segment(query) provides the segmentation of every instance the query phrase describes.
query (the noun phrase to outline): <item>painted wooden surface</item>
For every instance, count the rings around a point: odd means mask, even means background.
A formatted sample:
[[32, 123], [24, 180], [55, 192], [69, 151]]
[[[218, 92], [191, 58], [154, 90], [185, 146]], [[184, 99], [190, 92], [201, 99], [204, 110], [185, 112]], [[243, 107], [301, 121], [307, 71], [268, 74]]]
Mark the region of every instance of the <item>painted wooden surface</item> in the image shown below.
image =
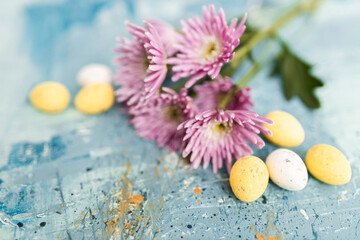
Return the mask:
[[[306, 132], [306, 141], [294, 149], [302, 158], [311, 146], [321, 143], [334, 145], [343, 151], [351, 163], [353, 174], [351, 181], [342, 187], [323, 184], [311, 177], [306, 188], [300, 192], [285, 191], [270, 183], [263, 197], [252, 203], [243, 203], [237, 200], [231, 191], [225, 170], [215, 175], [208, 169], [193, 170], [176, 154], [163, 149], [157, 149], [154, 143], [142, 140], [136, 135], [117, 105], [109, 112], [95, 116], [82, 115], [71, 106], [63, 114], [49, 115], [38, 112], [30, 106], [26, 95], [36, 83], [47, 80], [63, 82], [74, 96], [79, 89], [75, 80], [77, 70], [85, 64], [95, 62], [111, 64], [115, 35], [125, 35], [123, 23], [125, 18], [138, 23], [144, 18], [156, 17], [176, 23], [180, 19], [193, 14], [201, 14], [201, 5], [211, 1], [151, 1], [139, 0], [107, 1], [103, 0], [71, 1], [18, 0], [0, 2], [0, 192], [0, 239], [219, 239], [267, 239], [271, 237], [282, 239], [360, 239], [360, 179], [359, 175], [360, 115], [359, 105], [360, 73], [360, 32], [356, 30], [360, 18], [358, 1], [328, 1], [313, 19], [297, 21], [287, 27], [282, 33], [289, 41], [298, 54], [315, 63], [314, 71], [325, 80], [326, 86], [318, 91], [323, 104], [321, 110], [313, 111], [306, 110], [297, 99], [287, 102], [283, 98], [278, 80], [269, 78], [267, 68], [260, 72], [251, 84], [256, 111], [263, 115], [272, 110], [281, 109], [290, 112], [302, 122]], [[228, 16], [235, 16], [262, 1], [213, 1], [217, 7], [223, 6]], [[276, 147], [268, 143], [264, 149], [255, 151], [256, 155], [263, 159]], [[251, 20], [261, 22], [261, 16], [254, 13]], [[272, 6], [265, 1], [264, 6]]]

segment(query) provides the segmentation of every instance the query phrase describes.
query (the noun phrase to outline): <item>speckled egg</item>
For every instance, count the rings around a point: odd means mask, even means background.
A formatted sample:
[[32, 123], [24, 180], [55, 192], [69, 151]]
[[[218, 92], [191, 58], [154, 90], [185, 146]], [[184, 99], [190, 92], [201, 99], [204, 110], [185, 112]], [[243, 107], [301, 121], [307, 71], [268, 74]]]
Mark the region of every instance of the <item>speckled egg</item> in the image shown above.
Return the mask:
[[109, 110], [113, 105], [115, 100], [114, 91], [111, 85], [106, 83], [96, 83], [98, 84], [93, 84], [85, 87], [80, 90], [75, 99], [75, 107], [80, 111], [84, 113], [91, 114], [97, 114]]
[[105, 65], [101, 64], [97, 64], [93, 63], [95, 64], [90, 64], [85, 66], [79, 70], [77, 77], [77, 80], [80, 86], [87, 86], [96, 83], [106, 83], [111, 84], [112, 80], [112, 74], [110, 68]]
[[294, 147], [299, 145], [303, 142], [305, 137], [305, 133], [303, 128], [299, 121], [292, 115], [286, 112], [282, 111], [274, 111], [270, 113], [265, 117], [273, 121], [273, 125], [268, 125], [264, 124], [264, 128], [265, 127], [272, 131], [272, 136], [264, 135], [268, 140], [274, 144], [283, 147]]
[[239, 159], [233, 166], [230, 173], [230, 183], [232, 190], [237, 198], [242, 201], [247, 202], [251, 202], [257, 200], [265, 191], [267, 187], [269, 178], [269, 174], [266, 166], [264, 162], [260, 158], [253, 156], [246, 156]]
[[270, 178], [274, 183], [280, 187], [288, 190], [297, 191], [302, 190], [306, 186], [308, 179], [308, 173], [305, 165], [302, 159], [294, 152], [290, 150], [286, 149], [277, 149], [267, 156], [265, 163], [268, 169]]
[[29, 97], [32, 104], [37, 109], [47, 113], [58, 113], [66, 109], [69, 104], [70, 100], [70, 96], [69, 92], [65, 86], [57, 82], [45, 82], [36, 86], [31, 92]]
[[320, 144], [313, 147], [307, 152], [305, 161], [308, 169], [312, 176], [321, 181], [328, 184], [336, 185], [340, 185], [345, 184], [350, 181], [352, 173], [350, 165], [344, 154], [336, 148], [332, 146], [324, 144]]

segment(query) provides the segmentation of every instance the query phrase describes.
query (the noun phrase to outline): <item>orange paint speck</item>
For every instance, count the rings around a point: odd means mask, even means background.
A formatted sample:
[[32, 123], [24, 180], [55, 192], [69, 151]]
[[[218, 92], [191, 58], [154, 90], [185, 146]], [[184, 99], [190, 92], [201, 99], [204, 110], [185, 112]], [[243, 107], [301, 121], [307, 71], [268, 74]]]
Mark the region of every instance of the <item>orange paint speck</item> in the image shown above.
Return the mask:
[[76, 229], [80, 226], [78, 225], [76, 225], [75, 228]]
[[251, 226], [250, 225], [250, 230], [255, 230], [255, 227]]
[[341, 196], [340, 199], [343, 199]]
[[164, 171], [166, 173], [168, 173], [168, 168], [165, 168]]
[[143, 202], [143, 196], [141, 195], [134, 195], [127, 201], [134, 203], [138, 203], [138, 204]]
[[130, 228], [132, 226], [127, 222], [124, 224], [124, 228]]
[[215, 215], [216, 214], [219, 212], [215, 211]]
[[195, 188], [194, 187], [193, 192], [197, 195], [201, 193], [201, 189], [199, 188]]
[[130, 173], [131, 169], [131, 164], [132, 163], [128, 162], [126, 164], [126, 172], [129, 173]]
[[59, 235], [58, 237], [57, 235], [56, 239], [60, 239]]
[[156, 167], [155, 165], [154, 170], [157, 176], [159, 176], [159, 171], [157, 165]]
[[264, 236], [256, 232], [255, 235], [256, 239], [261, 240], [265, 240]]
[[198, 199], [197, 202], [200, 202], [200, 199]]
[[271, 237], [268, 233], [262, 234], [261, 234], [257, 232], [255, 234], [256, 239], [261, 240], [281, 240], [283, 239], [280, 234], [281, 233], [278, 233], [274, 236], [276, 237]]

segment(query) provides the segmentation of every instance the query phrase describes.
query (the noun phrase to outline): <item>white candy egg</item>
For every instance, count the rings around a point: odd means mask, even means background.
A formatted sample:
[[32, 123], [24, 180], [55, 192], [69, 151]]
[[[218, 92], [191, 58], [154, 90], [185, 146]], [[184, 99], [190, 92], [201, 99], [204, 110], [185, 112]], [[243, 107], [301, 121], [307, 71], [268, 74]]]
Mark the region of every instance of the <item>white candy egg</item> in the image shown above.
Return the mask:
[[111, 84], [112, 80], [112, 74], [110, 68], [105, 65], [101, 64], [89, 64], [80, 69], [78, 73], [77, 78], [78, 84], [84, 87], [95, 83], [106, 83]]
[[269, 154], [265, 162], [268, 169], [270, 178], [274, 183], [280, 187], [288, 190], [297, 191], [302, 190], [306, 186], [308, 179], [308, 173], [305, 165], [302, 159], [294, 152], [290, 150], [286, 149], [278, 149]]

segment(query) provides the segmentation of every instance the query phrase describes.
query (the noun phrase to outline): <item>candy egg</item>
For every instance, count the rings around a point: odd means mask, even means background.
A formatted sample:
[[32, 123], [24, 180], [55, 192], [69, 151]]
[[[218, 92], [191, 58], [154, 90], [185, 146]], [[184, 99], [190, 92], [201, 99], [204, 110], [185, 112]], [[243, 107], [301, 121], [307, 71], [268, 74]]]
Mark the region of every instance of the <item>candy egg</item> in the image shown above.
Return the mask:
[[254, 201], [260, 197], [265, 191], [267, 187], [269, 178], [269, 174], [266, 166], [262, 160], [257, 157], [253, 156], [245, 156], [236, 161], [231, 170], [230, 175], [230, 185], [236, 197], [242, 201], [246, 202], [250, 202]]
[[308, 175], [306, 167], [302, 159], [294, 152], [290, 150], [286, 149], [278, 149], [269, 154], [265, 162], [269, 172], [270, 178], [274, 183], [280, 187], [288, 190], [297, 191], [302, 190], [306, 186], [308, 179]]
[[84, 113], [91, 114], [95, 114], [100, 113], [106, 111], [111, 108], [114, 103], [115, 98], [113, 89], [110, 84], [102, 83], [96, 83], [98, 84], [93, 84], [85, 87], [80, 90], [75, 99], [75, 107], [80, 111]]
[[69, 92], [65, 86], [59, 83], [55, 82], [45, 82], [36, 86], [31, 92], [29, 97], [32, 104], [37, 109], [47, 113], [57, 113], [62, 111], [68, 107], [70, 100], [70, 96]]
[[268, 140], [274, 144], [284, 147], [294, 147], [300, 145], [304, 141], [305, 135], [303, 127], [300, 123], [295, 117], [288, 113], [283, 111], [273, 111], [266, 116], [266, 118], [271, 119], [274, 123], [271, 125], [263, 125], [272, 132], [272, 136], [264, 135]]
[[77, 76], [77, 80], [79, 85], [83, 86], [87, 86], [91, 84], [98, 83], [106, 83], [111, 84], [112, 80], [112, 74], [110, 68], [109, 69], [106, 65], [100, 64], [89, 64], [80, 69]]
[[305, 161], [308, 169], [311, 174], [317, 179], [325, 183], [335, 185], [339, 185], [344, 184], [350, 181], [352, 173], [350, 165], [343, 153], [336, 148], [332, 146], [324, 144], [320, 144], [313, 147], [307, 152]]

